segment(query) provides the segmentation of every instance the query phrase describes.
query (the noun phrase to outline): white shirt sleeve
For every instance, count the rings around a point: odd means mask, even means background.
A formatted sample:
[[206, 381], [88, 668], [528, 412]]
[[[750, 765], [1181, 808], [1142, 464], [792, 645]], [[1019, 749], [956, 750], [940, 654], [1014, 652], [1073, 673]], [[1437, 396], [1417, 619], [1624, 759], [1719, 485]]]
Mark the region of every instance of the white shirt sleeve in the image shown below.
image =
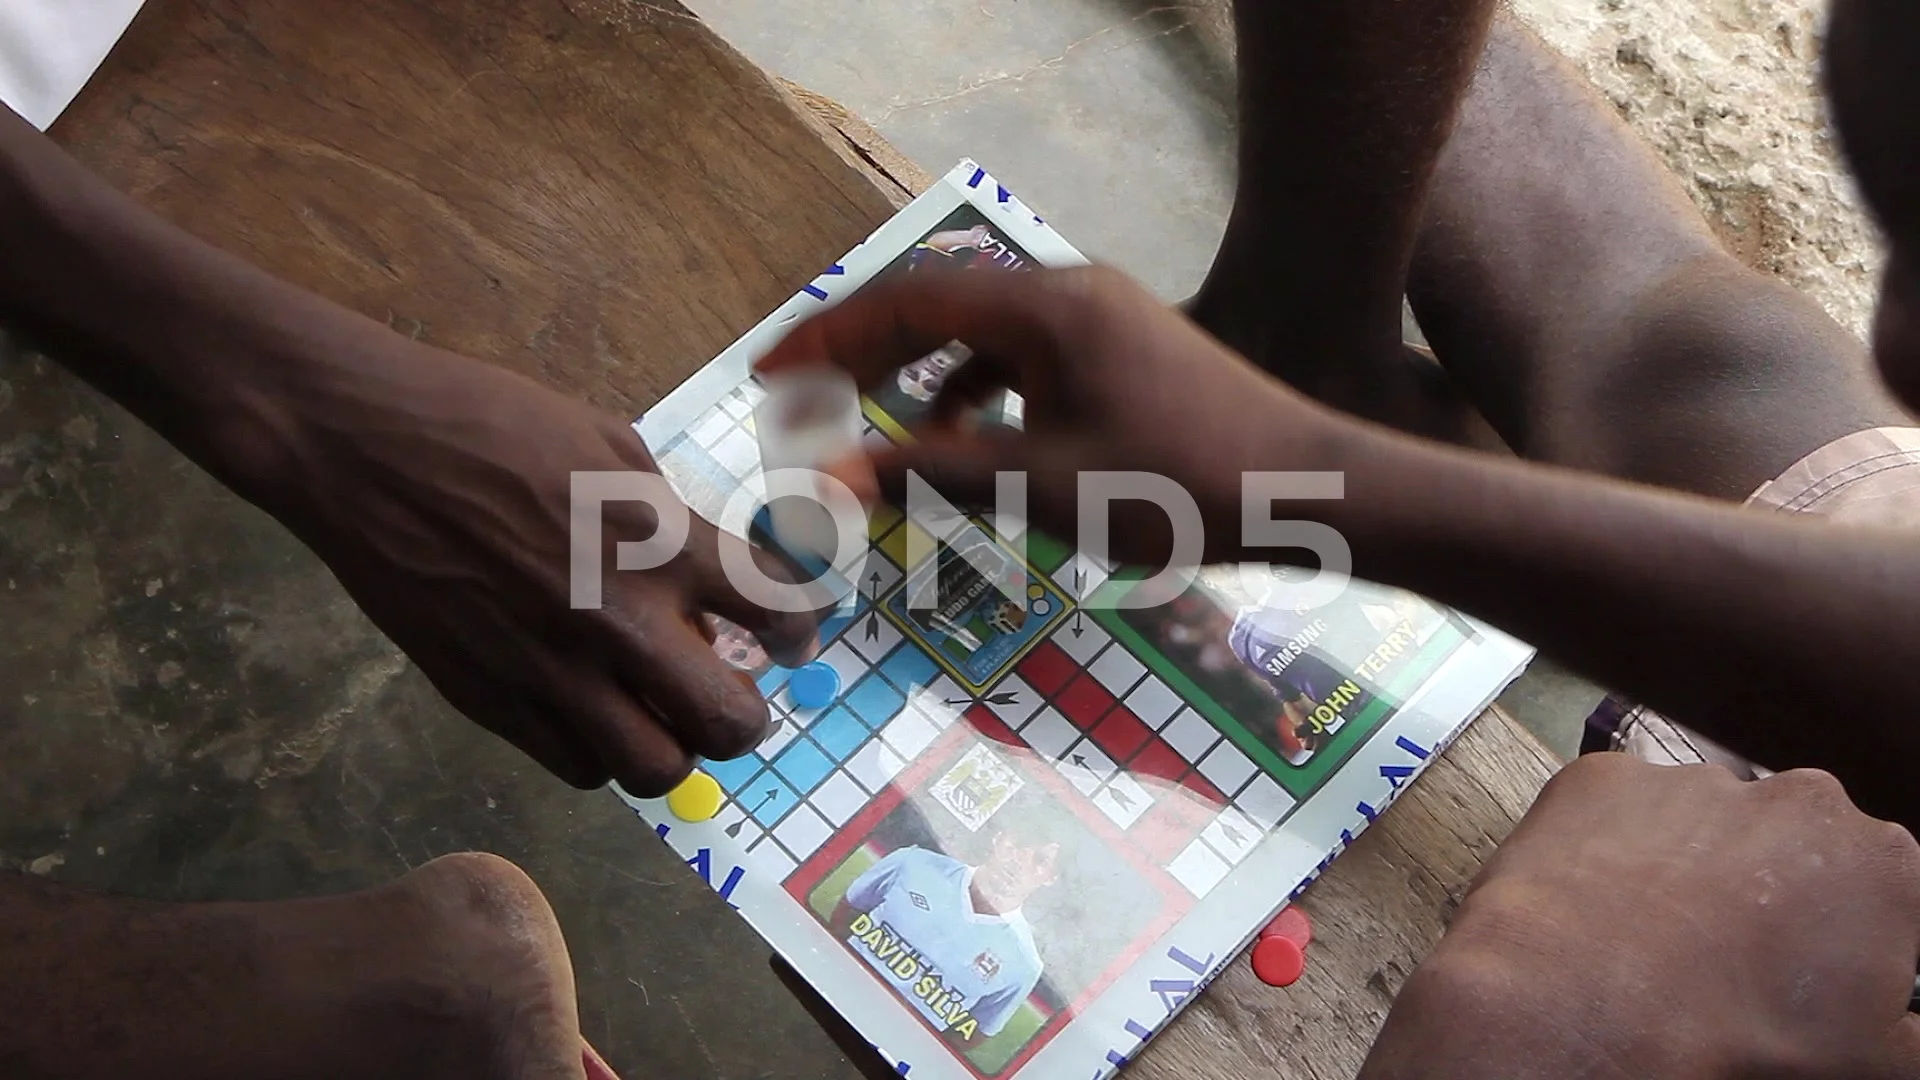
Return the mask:
[[95, 72], [143, 4], [144, 0], [0, 0], [0, 100], [42, 131], [51, 125]]

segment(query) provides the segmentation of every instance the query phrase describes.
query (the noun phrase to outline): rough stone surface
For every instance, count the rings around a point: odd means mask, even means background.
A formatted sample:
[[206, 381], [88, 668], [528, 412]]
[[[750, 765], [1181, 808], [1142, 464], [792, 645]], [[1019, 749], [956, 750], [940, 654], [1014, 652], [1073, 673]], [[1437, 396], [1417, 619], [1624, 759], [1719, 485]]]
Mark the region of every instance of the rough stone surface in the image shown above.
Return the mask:
[[1837, 156], [1818, 82], [1825, 5], [1819, 0], [1691, 0], [1679, 4], [1643, 0], [1516, 0], [1515, 9], [1579, 66], [1642, 135], [1661, 152], [1731, 249], [1750, 265], [1773, 272], [1816, 298], [1837, 321], [1863, 336], [1870, 321], [1882, 247]]

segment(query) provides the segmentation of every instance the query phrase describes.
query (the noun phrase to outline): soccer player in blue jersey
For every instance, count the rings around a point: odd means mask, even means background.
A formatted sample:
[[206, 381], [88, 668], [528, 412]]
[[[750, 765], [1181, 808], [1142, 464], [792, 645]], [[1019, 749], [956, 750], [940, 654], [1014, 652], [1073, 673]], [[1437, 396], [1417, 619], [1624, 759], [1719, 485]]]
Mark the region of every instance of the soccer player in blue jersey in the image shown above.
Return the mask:
[[[977, 867], [943, 853], [918, 846], [902, 847], [878, 861], [851, 884], [845, 896], [846, 916], [835, 924], [849, 928], [848, 944], [936, 1028], [963, 1036], [998, 1034], [1039, 982], [1044, 965], [1021, 907], [1032, 894], [1057, 880], [1061, 845], [1044, 837], [1022, 835], [1003, 829], [993, 835], [986, 860]], [[917, 964], [900, 965], [902, 954], [916, 956]]]
[[[1292, 764], [1301, 765], [1328, 741], [1345, 716], [1352, 715], [1373, 699], [1372, 689], [1331, 662], [1321, 640], [1330, 630], [1326, 618], [1315, 612], [1300, 614], [1277, 607], [1255, 605], [1241, 609], [1228, 635], [1229, 646], [1239, 659], [1268, 682], [1283, 708], [1275, 720], [1275, 733], [1282, 755]], [[1314, 715], [1324, 704], [1338, 716], [1332, 721]]]

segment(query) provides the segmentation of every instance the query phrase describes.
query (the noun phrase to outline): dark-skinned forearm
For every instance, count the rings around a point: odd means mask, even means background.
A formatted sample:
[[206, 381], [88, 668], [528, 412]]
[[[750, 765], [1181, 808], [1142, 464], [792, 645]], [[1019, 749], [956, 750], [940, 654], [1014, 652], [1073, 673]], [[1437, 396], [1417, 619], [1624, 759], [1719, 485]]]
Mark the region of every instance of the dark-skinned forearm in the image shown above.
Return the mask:
[[1920, 823], [1920, 790], [1904, 778], [1910, 762], [1920, 758], [1920, 725], [1912, 720], [1920, 690], [1920, 560], [1900, 538], [1443, 448], [1376, 429], [1353, 427], [1346, 440], [1347, 499], [1296, 510], [1336, 525], [1352, 546], [1356, 574], [1412, 589], [1486, 619], [1596, 680], [1645, 702], [1770, 767], [1819, 766], [1840, 775], [1862, 806], [1882, 816]]
[[0, 326], [40, 348], [150, 424], [196, 462], [255, 501], [267, 500], [288, 449], [288, 374], [297, 370], [308, 380], [338, 377], [317, 369], [366, 351], [350, 347], [386, 330], [250, 266], [168, 224], [94, 176], [17, 116], [0, 106]]

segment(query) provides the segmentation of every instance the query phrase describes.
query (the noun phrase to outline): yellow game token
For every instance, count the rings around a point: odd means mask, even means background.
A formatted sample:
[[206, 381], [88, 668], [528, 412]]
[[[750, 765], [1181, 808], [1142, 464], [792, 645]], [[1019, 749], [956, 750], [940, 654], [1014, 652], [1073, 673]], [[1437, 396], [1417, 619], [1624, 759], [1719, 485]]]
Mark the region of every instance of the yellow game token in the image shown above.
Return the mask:
[[720, 786], [714, 778], [702, 771], [695, 771], [667, 796], [668, 807], [675, 816], [686, 822], [702, 822], [713, 818], [720, 810], [724, 802], [724, 796]]

